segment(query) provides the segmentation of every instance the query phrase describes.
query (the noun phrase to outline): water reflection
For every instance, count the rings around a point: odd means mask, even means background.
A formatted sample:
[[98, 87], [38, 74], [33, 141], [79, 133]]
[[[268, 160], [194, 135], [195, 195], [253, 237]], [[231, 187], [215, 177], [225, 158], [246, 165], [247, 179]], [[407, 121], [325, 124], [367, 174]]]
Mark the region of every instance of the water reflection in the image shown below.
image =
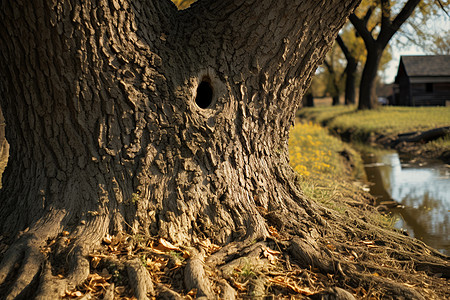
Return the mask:
[[443, 165], [429, 165], [425, 167], [402, 165], [397, 152], [378, 155], [366, 155], [364, 159], [366, 163], [365, 167], [368, 179], [375, 184], [371, 187], [371, 193], [377, 197], [379, 205], [394, 200], [401, 204], [405, 207], [389, 209], [399, 217], [394, 227], [407, 229], [409, 234], [421, 240], [446, 254], [450, 254], [449, 220], [450, 208], [450, 169]]

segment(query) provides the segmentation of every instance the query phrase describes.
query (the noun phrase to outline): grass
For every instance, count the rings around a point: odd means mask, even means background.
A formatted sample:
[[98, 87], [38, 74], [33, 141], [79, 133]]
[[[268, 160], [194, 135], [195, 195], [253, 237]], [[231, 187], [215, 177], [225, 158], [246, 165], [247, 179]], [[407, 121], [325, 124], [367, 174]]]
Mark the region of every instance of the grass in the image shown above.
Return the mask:
[[289, 150], [291, 165], [297, 173], [304, 177], [325, 178], [331, 179], [339, 176], [345, 172], [345, 168], [342, 162], [342, 156], [338, 153], [349, 150], [347, 146], [339, 139], [330, 135], [327, 130], [319, 125], [308, 122], [296, 125], [291, 131], [289, 143]]
[[329, 127], [342, 129], [344, 130], [354, 128], [358, 131], [366, 133], [395, 134], [416, 131], [423, 131], [439, 127], [450, 126], [450, 107], [394, 107], [390, 106], [382, 107], [372, 110], [357, 111], [355, 106], [338, 106], [336, 107], [331, 106], [327, 107], [305, 108], [300, 112], [300, 116], [315, 122], [325, 124]]
[[302, 108], [299, 112], [299, 117], [303, 119], [307, 119], [324, 125], [337, 116], [352, 113], [356, 110], [356, 106], [352, 105], [347, 106], [341, 105], [336, 106], [320, 106], [308, 108]]
[[[341, 134], [346, 133], [357, 149], [364, 152], [364, 147], [369, 147], [368, 142], [374, 136], [393, 136], [403, 133], [428, 130], [440, 127], [450, 126], [450, 107], [381, 107], [375, 110], [357, 111], [355, 106], [322, 106], [311, 108], [303, 108], [298, 114], [303, 121], [292, 129], [289, 144], [290, 164], [300, 176], [300, 186], [307, 197], [323, 204], [327, 207], [342, 213], [347, 208], [342, 202], [357, 200], [366, 197], [360, 186], [355, 186], [357, 181], [365, 178], [364, 171], [361, 159], [358, 153], [338, 138], [331, 135], [329, 129], [321, 126], [321, 124]], [[434, 141], [417, 145], [423, 151], [442, 153], [450, 150], [450, 134]], [[371, 214], [367, 216], [386, 228], [392, 225], [392, 219], [386, 216]], [[375, 150], [371, 146], [371, 152]]]
[[356, 127], [362, 132], [366, 134], [373, 132], [378, 134], [382, 134], [386, 135], [417, 131], [423, 131], [439, 127], [450, 126], [450, 107], [421, 107], [417, 108], [413, 107], [383, 107], [375, 110], [355, 111], [351, 113], [338, 116], [328, 124], [331, 127], [346, 129]]
[[[300, 176], [299, 184], [305, 196], [342, 215], [346, 214], [352, 205], [362, 207], [366, 206], [371, 196], [367, 194], [368, 189], [365, 185], [366, 179], [362, 160], [359, 154], [350, 146], [334, 136], [330, 135], [329, 130], [315, 123], [309, 122], [301, 122], [291, 129], [289, 145], [290, 164]], [[393, 223], [392, 217], [380, 214], [374, 210], [359, 210], [358, 215], [366, 217], [382, 227], [391, 228]]]
[[[357, 111], [355, 106], [330, 106], [326, 107], [305, 108], [300, 111], [299, 116], [303, 118], [326, 125], [329, 128], [339, 133], [346, 133], [350, 134], [350, 140], [358, 142], [366, 142], [371, 136], [385, 136], [418, 131], [424, 131], [440, 127], [450, 126], [450, 107], [394, 107], [390, 106], [382, 107], [372, 110]], [[422, 146], [424, 150], [433, 151], [450, 151], [450, 135]]]
[[293, 168], [300, 176], [300, 186], [307, 197], [316, 201], [324, 204], [328, 207], [341, 212], [346, 209], [340, 203], [345, 199], [351, 199], [356, 194], [361, 191], [361, 186], [358, 182], [365, 179], [365, 175], [362, 161], [358, 153], [349, 146], [336, 137], [330, 135], [327, 129], [317, 124], [310, 122], [303, 122], [296, 125], [291, 131], [289, 143], [289, 147], [290, 163]]

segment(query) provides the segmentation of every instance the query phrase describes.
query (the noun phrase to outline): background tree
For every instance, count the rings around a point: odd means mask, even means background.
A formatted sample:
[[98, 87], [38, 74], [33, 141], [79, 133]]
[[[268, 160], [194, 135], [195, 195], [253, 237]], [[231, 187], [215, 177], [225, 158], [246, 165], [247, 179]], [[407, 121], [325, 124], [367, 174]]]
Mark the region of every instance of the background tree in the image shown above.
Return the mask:
[[343, 89], [342, 83], [343, 83], [344, 72], [343, 68], [342, 59], [339, 55], [343, 53], [338, 50], [335, 44], [332, 48], [327, 54], [323, 64], [326, 70], [326, 75], [328, 79], [327, 86], [327, 91], [331, 94], [332, 98], [332, 105], [339, 105], [339, 99]]
[[[372, 109], [376, 104], [376, 87], [375, 82], [377, 73], [384, 49], [386, 48], [389, 42], [394, 35], [412, 14], [414, 10], [420, 2], [420, 0], [410, 0], [406, 1], [396, 16], [392, 18], [393, 6], [390, 0], [377, 0], [371, 2], [367, 5], [362, 6], [368, 8], [363, 11], [359, 10], [352, 14], [349, 18], [357, 31], [364, 41], [367, 51], [367, 57], [361, 78], [358, 109]], [[374, 27], [369, 26], [371, 17], [376, 17], [378, 21]]]
[[[362, 69], [358, 67], [360, 63], [364, 63], [366, 59], [367, 53], [364, 43], [362, 39], [351, 24], [347, 23], [339, 34], [333, 47], [327, 54], [324, 64], [319, 68], [313, 80], [312, 87], [316, 95], [324, 95], [325, 91], [334, 98], [333, 103], [338, 104], [338, 99], [335, 95], [337, 90], [340, 95], [344, 89], [344, 78], [345, 80], [345, 104], [351, 104], [355, 103], [356, 92], [356, 88], [360, 81]], [[381, 72], [387, 68], [388, 64], [392, 59], [390, 46], [388, 45], [383, 53], [378, 70]]]
[[450, 29], [448, 25], [450, 21], [450, 17], [448, 7], [450, 7], [450, 0], [424, 0], [419, 4], [417, 9], [412, 18], [408, 19], [404, 26], [401, 27], [399, 32], [400, 36], [396, 39], [396, 48], [411, 48], [412, 45], [422, 50], [424, 53], [438, 55], [446, 55], [450, 54]]
[[345, 56], [347, 63], [344, 71], [345, 73], [345, 91], [344, 102], [346, 105], [355, 103], [356, 91], [356, 75], [358, 67], [359, 61], [355, 55], [351, 51], [344, 42], [340, 35], [338, 35], [336, 40], [343, 53]]
[[348, 22], [341, 31], [336, 40], [337, 43], [345, 57], [346, 61], [345, 72], [345, 104], [352, 104], [356, 103], [356, 87], [361, 75], [361, 71], [358, 67], [360, 63], [364, 63], [366, 58], [367, 53], [365, 47], [364, 42], [355, 30], [353, 26]]

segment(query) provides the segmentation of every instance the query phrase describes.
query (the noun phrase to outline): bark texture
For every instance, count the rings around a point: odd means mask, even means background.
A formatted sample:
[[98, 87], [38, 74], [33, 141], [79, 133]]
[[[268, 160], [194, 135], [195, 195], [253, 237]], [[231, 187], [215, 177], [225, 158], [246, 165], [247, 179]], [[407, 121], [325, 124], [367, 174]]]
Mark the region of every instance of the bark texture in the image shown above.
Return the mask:
[[[125, 231], [163, 236], [175, 243], [189, 244], [205, 236], [222, 245], [235, 240], [257, 239], [268, 235], [266, 220], [277, 226], [286, 226], [296, 232], [312, 230], [310, 225], [322, 222], [313, 205], [306, 200], [294, 182], [294, 173], [288, 165], [287, 145], [289, 129], [294, 121], [294, 114], [315, 70], [358, 0], [308, 1], [200, 1], [181, 13], [170, 1], [97, 1], [37, 0], [33, 1], [2, 1], [0, 9], [0, 79], [1, 105], [8, 125], [6, 135], [11, 146], [9, 163], [4, 175], [0, 199], [0, 231], [6, 243], [11, 244], [0, 267], [0, 283], [15, 277], [14, 283], [3, 288], [11, 299], [35, 292], [30, 288], [39, 282], [36, 298], [45, 298], [85, 279], [90, 269], [85, 255], [107, 234]], [[63, 284], [51, 285], [57, 279], [56, 262], [68, 257], [72, 262], [63, 275]], [[46, 256], [40, 251], [52, 238], [57, 241]], [[200, 278], [196, 260], [192, 260], [191, 268]], [[26, 269], [14, 275], [17, 261]], [[130, 274], [138, 274], [130, 264]]]

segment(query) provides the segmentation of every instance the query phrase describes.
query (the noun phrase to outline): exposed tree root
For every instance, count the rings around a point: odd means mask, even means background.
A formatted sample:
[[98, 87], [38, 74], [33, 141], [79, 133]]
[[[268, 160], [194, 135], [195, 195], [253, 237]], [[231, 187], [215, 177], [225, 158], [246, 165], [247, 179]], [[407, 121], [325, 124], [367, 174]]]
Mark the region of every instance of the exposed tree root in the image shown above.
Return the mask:
[[42, 273], [40, 279], [39, 288], [37, 292], [36, 298], [41, 300], [47, 299], [52, 296], [54, 297], [64, 295], [65, 290], [69, 287], [66, 286], [68, 285], [67, 280], [62, 280], [61, 278], [52, 275], [50, 262], [46, 261], [44, 265]]
[[188, 261], [185, 267], [184, 274], [184, 279], [187, 290], [197, 289], [197, 297], [206, 297], [210, 299], [214, 297], [214, 294], [211, 285], [207, 276], [204, 269], [204, 256], [202, 252], [194, 254]]
[[340, 288], [334, 287], [333, 288], [329, 288], [323, 291], [312, 296], [310, 297], [314, 300], [330, 300], [334, 299], [339, 300], [354, 300], [355, 298], [354, 296], [345, 290]]
[[24, 236], [8, 249], [4, 256], [3, 262], [0, 267], [0, 284], [3, 288], [5, 299], [25, 298], [30, 291], [32, 285], [36, 283], [39, 274], [44, 260], [44, 256], [40, 251], [40, 245], [33, 234]]
[[127, 271], [129, 278], [130, 285], [131, 285], [134, 292], [135, 297], [139, 300], [144, 300], [149, 299], [147, 296], [148, 294], [154, 297], [155, 293], [153, 283], [150, 276], [149, 272], [145, 268], [142, 263], [138, 258], [134, 259], [126, 262]]
[[232, 288], [228, 282], [224, 279], [222, 279], [218, 281], [218, 285], [219, 285], [221, 291], [219, 295], [219, 298], [223, 299], [227, 299], [232, 300], [236, 299], [237, 294], [236, 290]]
[[183, 300], [183, 297], [179, 294], [163, 285], [158, 285], [157, 288], [157, 294], [159, 299], [166, 300]]
[[[448, 257], [428, 247], [421, 242], [392, 230], [382, 228], [367, 220], [366, 212], [374, 212], [370, 206], [360, 205], [357, 211], [351, 208], [342, 213], [318, 206], [314, 207], [319, 226], [312, 220], [302, 228], [284, 223], [290, 221], [286, 216], [265, 212], [266, 222], [266, 236], [256, 235], [220, 246], [214, 245], [208, 238], [186, 245], [173, 245], [164, 240], [146, 235], [127, 235], [123, 233], [111, 238], [105, 238], [101, 247], [95, 252], [88, 253], [89, 246], [84, 239], [72, 238], [67, 232], [63, 232], [55, 239], [38, 239], [36, 234], [26, 233], [4, 253], [0, 271], [0, 292], [7, 296], [1, 299], [68, 299], [81, 296], [108, 299], [133, 296], [139, 299], [184, 299], [188, 298], [209, 299], [263, 298], [270, 295], [280, 298], [295, 296], [316, 299], [351, 299], [371, 296], [377, 299], [391, 298], [416, 299], [442, 299], [450, 296], [447, 290], [450, 265]], [[301, 224], [301, 220], [294, 220], [294, 224]]]
[[25, 255], [21, 266], [18, 272], [18, 275], [10, 289], [9, 293], [6, 299], [26, 298], [30, 289], [32, 288], [32, 284], [36, 281], [40, 271], [43, 260], [43, 256], [37, 248], [36, 246], [31, 246], [29, 249], [25, 250]]
[[88, 250], [91, 245], [85, 241], [74, 236], [69, 238], [69, 232], [63, 231], [58, 236], [55, 232], [61, 227], [57, 226], [51, 221], [47, 226], [42, 226], [35, 230], [31, 229], [26, 232], [3, 253], [0, 268], [0, 289], [1, 299], [58, 299], [64, 296], [67, 290], [74, 289], [90, 275], [90, 264], [88, 258]]

